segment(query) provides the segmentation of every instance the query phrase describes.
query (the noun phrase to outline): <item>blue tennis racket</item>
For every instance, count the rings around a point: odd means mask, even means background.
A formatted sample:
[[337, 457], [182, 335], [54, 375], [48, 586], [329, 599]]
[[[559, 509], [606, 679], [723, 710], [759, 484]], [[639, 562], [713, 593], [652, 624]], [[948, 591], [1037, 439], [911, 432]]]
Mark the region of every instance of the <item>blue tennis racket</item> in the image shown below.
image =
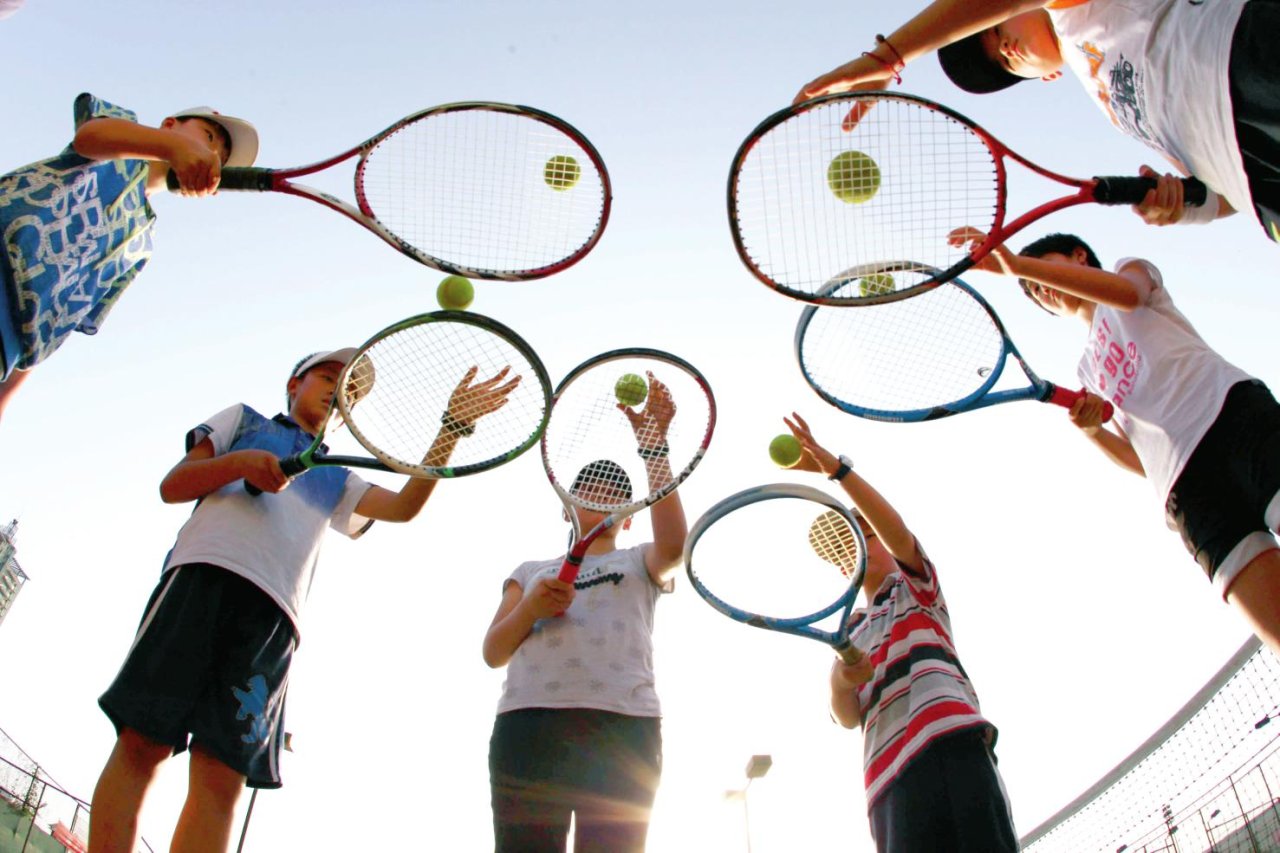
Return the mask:
[[[1087, 392], [1067, 390], [1040, 378], [1020, 354], [991, 305], [965, 282], [956, 279], [906, 300], [851, 307], [806, 306], [799, 319], [794, 340], [795, 355], [805, 379], [821, 398], [842, 411], [868, 419], [898, 422], [927, 421], [1008, 402], [1032, 399], [1069, 408]], [[928, 277], [929, 267], [897, 262], [852, 268], [828, 282], [824, 292], [835, 294], [896, 287], [896, 279]], [[1011, 358], [1021, 369], [1026, 383], [1000, 381]], [[1114, 409], [1107, 403], [1103, 420], [1110, 420]]]
[[866, 569], [866, 541], [854, 514], [833, 497], [817, 489], [798, 484], [771, 484], [743, 490], [714, 504], [691, 527], [683, 550], [687, 573], [695, 590], [708, 604], [729, 618], [755, 627], [819, 641], [831, 646], [847, 664], [857, 664], [865, 655], [849, 642], [850, 620]]

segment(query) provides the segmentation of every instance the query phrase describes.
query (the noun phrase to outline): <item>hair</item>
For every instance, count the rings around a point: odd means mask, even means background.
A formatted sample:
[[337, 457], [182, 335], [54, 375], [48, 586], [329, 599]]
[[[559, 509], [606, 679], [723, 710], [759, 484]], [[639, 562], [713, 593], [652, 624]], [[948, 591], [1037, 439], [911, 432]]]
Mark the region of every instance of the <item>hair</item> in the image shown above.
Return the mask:
[[575, 478], [569, 492], [574, 493], [585, 487], [597, 485], [602, 485], [615, 490], [624, 496], [624, 500], [629, 502], [633, 495], [631, 481], [625, 470], [619, 465], [611, 460], [605, 459], [600, 459], [589, 463], [581, 469]]
[[183, 116], [176, 119], [179, 122], [186, 122], [192, 120], [203, 120], [215, 128], [223, 144], [228, 157], [229, 157], [232, 150], [232, 140], [230, 134], [225, 127], [218, 122], [210, 118], [203, 116]]
[[[1048, 254], [1070, 255], [1078, 249], [1084, 249], [1087, 265], [1101, 270], [1102, 265], [1092, 248], [1078, 236], [1065, 233], [1051, 233], [1034, 241], [1023, 248], [1018, 254], [1025, 257], [1041, 258]], [[1027, 280], [1019, 277], [1019, 283], [1024, 293], [1041, 308], [1047, 311], [1034, 296]]]

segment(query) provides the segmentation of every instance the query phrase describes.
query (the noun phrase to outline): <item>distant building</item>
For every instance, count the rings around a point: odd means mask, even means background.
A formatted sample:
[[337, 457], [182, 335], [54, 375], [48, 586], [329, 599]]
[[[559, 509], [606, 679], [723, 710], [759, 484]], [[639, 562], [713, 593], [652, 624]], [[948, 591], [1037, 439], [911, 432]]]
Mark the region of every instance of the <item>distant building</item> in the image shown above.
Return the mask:
[[27, 579], [25, 574], [15, 558], [16, 548], [14, 544], [17, 523], [16, 519], [0, 529], [0, 624], [2, 624], [7, 613]]

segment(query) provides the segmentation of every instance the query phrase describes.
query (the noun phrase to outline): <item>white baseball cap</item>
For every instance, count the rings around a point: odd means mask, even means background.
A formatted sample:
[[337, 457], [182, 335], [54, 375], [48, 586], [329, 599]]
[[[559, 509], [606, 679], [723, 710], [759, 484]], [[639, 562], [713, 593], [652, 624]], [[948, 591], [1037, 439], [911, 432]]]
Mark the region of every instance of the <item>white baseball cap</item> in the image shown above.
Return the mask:
[[[359, 349], [348, 347], [332, 351], [323, 351], [312, 354], [300, 360], [291, 373], [290, 380], [300, 377], [309, 370], [321, 364], [335, 362], [346, 366], [356, 355]], [[376, 373], [371, 360], [365, 355], [355, 367], [348, 378], [348, 385], [354, 398], [353, 403], [364, 397], [373, 386], [376, 379]]]
[[231, 147], [225, 167], [242, 167], [252, 165], [256, 158], [259, 146], [258, 134], [254, 126], [249, 122], [239, 118], [223, 115], [209, 106], [197, 106], [175, 113], [173, 118], [201, 118], [216, 123], [226, 131], [230, 139]]

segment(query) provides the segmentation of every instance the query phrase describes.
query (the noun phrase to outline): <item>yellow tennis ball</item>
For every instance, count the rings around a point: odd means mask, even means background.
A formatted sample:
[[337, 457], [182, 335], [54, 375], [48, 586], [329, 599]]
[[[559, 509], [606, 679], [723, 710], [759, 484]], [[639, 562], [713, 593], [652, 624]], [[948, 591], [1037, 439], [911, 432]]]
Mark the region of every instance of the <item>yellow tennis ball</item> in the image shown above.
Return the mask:
[[880, 187], [881, 177], [879, 167], [871, 157], [860, 151], [850, 150], [841, 153], [832, 160], [827, 171], [827, 179], [830, 190], [841, 201], [852, 204], [864, 203], [874, 196]]
[[448, 275], [440, 282], [436, 294], [438, 303], [444, 310], [467, 310], [474, 298], [474, 288], [471, 282], [467, 278], [457, 275]]
[[644, 378], [634, 373], [628, 373], [620, 377], [614, 388], [617, 400], [624, 405], [634, 407], [644, 402], [648, 393], [648, 387]]
[[574, 187], [581, 177], [581, 167], [574, 157], [567, 155], [555, 155], [548, 159], [544, 168], [544, 182], [555, 191], [564, 191]]
[[798, 439], [793, 435], [785, 433], [775, 437], [769, 444], [769, 455], [773, 462], [782, 468], [790, 468], [794, 466], [800, 461], [802, 454], [802, 447]]
[[888, 273], [875, 273], [861, 278], [859, 282], [859, 294], [864, 297], [885, 294], [893, 292], [895, 288], [895, 282], [893, 276]]

